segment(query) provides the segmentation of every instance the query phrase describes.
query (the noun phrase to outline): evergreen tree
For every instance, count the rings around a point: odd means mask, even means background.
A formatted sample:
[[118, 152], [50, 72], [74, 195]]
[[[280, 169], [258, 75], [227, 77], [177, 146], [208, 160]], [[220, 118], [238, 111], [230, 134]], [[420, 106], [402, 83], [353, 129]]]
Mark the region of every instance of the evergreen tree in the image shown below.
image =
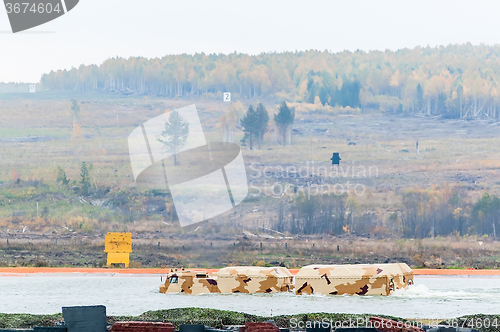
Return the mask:
[[65, 172], [60, 166], [58, 166], [57, 171], [57, 182], [59, 182], [65, 185], [69, 184], [70, 180], [66, 177], [66, 173]]
[[80, 183], [83, 184], [90, 184], [90, 178], [89, 171], [91, 170], [92, 166], [91, 164], [89, 167], [87, 166], [85, 161], [82, 161], [81, 167], [80, 178]]
[[250, 105], [247, 112], [244, 116], [241, 121], [245, 135], [242, 140], [243, 143], [248, 139], [250, 143], [250, 150], [254, 149], [253, 148], [253, 140], [254, 134], [256, 131], [258, 119], [258, 116], [252, 105]]
[[259, 104], [256, 111], [257, 115], [257, 122], [258, 120], [257, 127], [258, 128], [257, 137], [258, 141], [259, 149], [261, 148], [261, 142], [265, 133], [268, 131], [269, 116], [268, 112], [262, 103], [259, 103]]
[[344, 107], [349, 106], [353, 108], [354, 108], [358, 107], [360, 103], [359, 100], [360, 85], [357, 81], [349, 82], [350, 81], [345, 81], [342, 86], [341, 90], [340, 91], [340, 104]]
[[189, 124], [179, 115], [177, 111], [173, 111], [170, 116], [168, 122], [165, 123], [165, 129], [160, 135], [157, 140], [162, 143], [167, 151], [173, 154], [174, 160], [174, 165], [177, 166], [177, 154], [180, 149], [185, 145], [186, 141], [189, 131]]
[[86, 162], [82, 161], [80, 173], [80, 177], [81, 191], [84, 195], [88, 195], [89, 194], [89, 190], [91, 186], [90, 177], [90, 171], [92, 171], [93, 167], [93, 165], [91, 164], [87, 166]]
[[417, 107], [420, 112], [424, 107], [424, 95], [423, 90], [420, 84], [418, 84], [416, 90]]
[[279, 106], [278, 110], [279, 110], [278, 114], [274, 115], [274, 120], [282, 136], [284, 147], [286, 144], [286, 135], [291, 125], [293, 124], [295, 115], [294, 111], [290, 110], [290, 108], [288, 107], [286, 102], [284, 102]]

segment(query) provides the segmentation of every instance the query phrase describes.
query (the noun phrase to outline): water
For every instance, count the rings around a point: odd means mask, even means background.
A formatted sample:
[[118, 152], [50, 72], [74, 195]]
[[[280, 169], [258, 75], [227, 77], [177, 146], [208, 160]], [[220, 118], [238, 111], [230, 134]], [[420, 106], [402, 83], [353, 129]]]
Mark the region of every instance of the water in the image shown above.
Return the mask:
[[408, 318], [451, 318], [469, 314], [500, 314], [500, 277], [469, 277], [415, 276], [415, 285], [406, 290], [401, 290], [390, 296], [299, 296], [287, 293], [273, 294], [209, 294], [194, 296], [179, 294], [171, 294], [167, 295], [159, 293], [160, 275], [102, 275], [90, 274], [60, 275], [54, 274], [13, 276], [0, 274], [0, 313], [18, 313], [51, 314], [61, 312], [61, 306], [92, 305], [101, 304], [106, 306], [108, 315], [138, 315], [149, 310], [189, 307], [199, 307], [238, 311], [264, 316], [277, 315], [319, 312], [340, 313], [361, 313], [384, 314]]

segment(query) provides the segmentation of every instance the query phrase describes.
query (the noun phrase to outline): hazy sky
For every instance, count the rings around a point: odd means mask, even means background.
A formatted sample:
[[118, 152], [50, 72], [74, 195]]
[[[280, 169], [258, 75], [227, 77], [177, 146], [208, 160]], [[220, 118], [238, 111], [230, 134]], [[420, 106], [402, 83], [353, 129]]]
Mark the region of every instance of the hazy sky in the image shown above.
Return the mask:
[[58, 69], [68, 69], [84, 64], [99, 64], [107, 58], [117, 56], [127, 57], [132, 56], [159, 57], [168, 54], [204, 52], [209, 53], [229, 53], [234, 51], [255, 54], [262, 52], [316, 49], [329, 51], [388, 49], [394, 50], [407, 47], [446, 45], [452, 43], [494, 44], [500, 42], [500, 1], [442, 1], [436, 0], [400, 1], [357, 1], [353, 0], [339, 1], [283, 1], [279, 0], [225, 1], [205, 0], [201, 1], [139, 0], [80, 0], [79, 4], [71, 11], [58, 19], [22, 33], [12, 34], [5, 9], [0, 7], [0, 82], [37, 82], [43, 73]]

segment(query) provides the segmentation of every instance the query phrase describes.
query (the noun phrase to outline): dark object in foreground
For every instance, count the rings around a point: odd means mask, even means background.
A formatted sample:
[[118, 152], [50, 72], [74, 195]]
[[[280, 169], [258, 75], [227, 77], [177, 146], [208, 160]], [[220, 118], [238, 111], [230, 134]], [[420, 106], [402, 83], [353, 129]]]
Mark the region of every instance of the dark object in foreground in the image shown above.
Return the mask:
[[330, 160], [332, 161], [332, 165], [339, 165], [340, 163], [341, 157], [340, 159], [339, 153], [337, 153], [335, 152]]
[[308, 327], [306, 328], [306, 332], [330, 332], [331, 330], [331, 326], [332, 325], [323, 323], [321, 326]]
[[201, 324], [181, 324], [179, 328], [179, 332], [205, 332], [205, 325]]
[[65, 307], [62, 308], [62, 313], [68, 332], [107, 332], [106, 307], [102, 305], [97, 306], [87, 306]]

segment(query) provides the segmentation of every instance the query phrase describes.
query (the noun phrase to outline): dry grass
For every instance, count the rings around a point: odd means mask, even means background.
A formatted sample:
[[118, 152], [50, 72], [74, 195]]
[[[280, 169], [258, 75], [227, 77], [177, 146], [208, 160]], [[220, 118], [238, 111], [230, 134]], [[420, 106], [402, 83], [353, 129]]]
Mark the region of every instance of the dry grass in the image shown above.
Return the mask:
[[[219, 140], [222, 134], [214, 127], [221, 115], [229, 109], [230, 105], [209, 99], [175, 100], [148, 98], [86, 97], [76, 98], [82, 103], [80, 118], [82, 138], [71, 139], [72, 118], [70, 110], [70, 100], [0, 100], [0, 231], [18, 234], [27, 226], [29, 234], [75, 235], [60, 226], [65, 226], [79, 234], [101, 234], [111, 230], [148, 234], [153, 231], [166, 232], [170, 234], [194, 234], [194, 228], [182, 229], [164, 222], [171, 222], [159, 215], [124, 223], [126, 218], [122, 214], [75, 202], [79, 198], [69, 189], [61, 189], [55, 183], [57, 166], [63, 167], [68, 178], [78, 181], [82, 161], [93, 164], [92, 181], [97, 188], [109, 188], [114, 195], [125, 192], [136, 195], [128, 153], [127, 136], [136, 126], [168, 109], [172, 109], [196, 103], [209, 142]], [[331, 172], [329, 160], [333, 151], [340, 153], [345, 174], [330, 179], [332, 183], [344, 183], [348, 180], [366, 186], [366, 193], [355, 199], [364, 209], [373, 213], [383, 225], [399, 206], [400, 198], [399, 193], [406, 188], [419, 188], [428, 189], [435, 185], [459, 186], [467, 189], [471, 200], [477, 199], [485, 191], [500, 196], [500, 139], [496, 135], [497, 127], [478, 122], [465, 122], [430, 119], [416, 119], [373, 114], [355, 115], [320, 113], [312, 109], [297, 113], [292, 146], [280, 146], [273, 132], [266, 135], [261, 150], [249, 150], [248, 146], [242, 148], [249, 176], [267, 168], [274, 171], [288, 167], [300, 168], [307, 165]], [[200, 233], [205, 237], [214, 236], [219, 231], [232, 238], [226, 245], [233, 245], [235, 234], [241, 234], [242, 230], [266, 224], [277, 217], [276, 199], [271, 197], [271, 190], [276, 182], [284, 187], [294, 181], [270, 176], [266, 195], [252, 196], [234, 210], [201, 225]], [[412, 262], [433, 262], [437, 257], [448, 262], [467, 262], [467, 253], [459, 259], [446, 256], [449, 249], [439, 252], [430, 247], [421, 253], [413, 243], [407, 242], [402, 247], [393, 240], [369, 242], [369, 246], [359, 239], [353, 250], [339, 239], [346, 251], [333, 257], [338, 260], [353, 259], [364, 252], [387, 253], [388, 257], [397, 256], [400, 251]], [[260, 261], [258, 251], [247, 257], [236, 251], [229, 251], [221, 262], [229, 263], [241, 259], [247, 262]], [[360, 167], [377, 169], [371, 176], [357, 176]], [[288, 258], [284, 252], [274, 258], [298, 262], [298, 252]], [[14, 169], [25, 185], [11, 186]], [[317, 253], [325, 248], [325, 254], [330, 248], [330, 244], [321, 242], [315, 249]], [[302, 260], [306, 259], [307, 249], [300, 240], [296, 246], [302, 248]], [[51, 211], [49, 219], [40, 213], [45, 208]], [[43, 186], [30, 186], [29, 181], [34, 182], [42, 180]], [[24, 216], [14, 217], [17, 210], [25, 211]], [[415, 142], [418, 138], [420, 153], [415, 152]], [[242, 137], [241, 129], [236, 131], [236, 141]], [[265, 103], [269, 110], [274, 110], [275, 104]], [[479, 248], [478, 253], [487, 253], [484, 249]], [[354, 177], [351, 172], [354, 166], [356, 170]], [[455, 250], [466, 253], [465, 248]], [[35, 209], [38, 201], [40, 212]], [[455, 241], [448, 244], [454, 248]]]
[[[453, 237], [417, 240], [392, 239], [372, 239], [353, 237], [314, 236], [286, 239], [226, 237], [222, 238], [216, 235], [182, 235], [171, 233], [162, 232], [158, 233], [134, 233], [131, 259], [136, 267], [220, 267], [229, 265], [284, 264], [291, 269], [314, 263], [329, 264], [377, 263], [405, 262], [414, 267], [449, 268], [499, 268], [500, 244], [487, 238], [465, 237]], [[51, 235], [35, 238], [9, 237], [9, 246], [4, 240], [0, 242], [0, 266], [102, 266], [105, 260], [103, 235], [88, 235], [68, 234], [56, 236]]]

